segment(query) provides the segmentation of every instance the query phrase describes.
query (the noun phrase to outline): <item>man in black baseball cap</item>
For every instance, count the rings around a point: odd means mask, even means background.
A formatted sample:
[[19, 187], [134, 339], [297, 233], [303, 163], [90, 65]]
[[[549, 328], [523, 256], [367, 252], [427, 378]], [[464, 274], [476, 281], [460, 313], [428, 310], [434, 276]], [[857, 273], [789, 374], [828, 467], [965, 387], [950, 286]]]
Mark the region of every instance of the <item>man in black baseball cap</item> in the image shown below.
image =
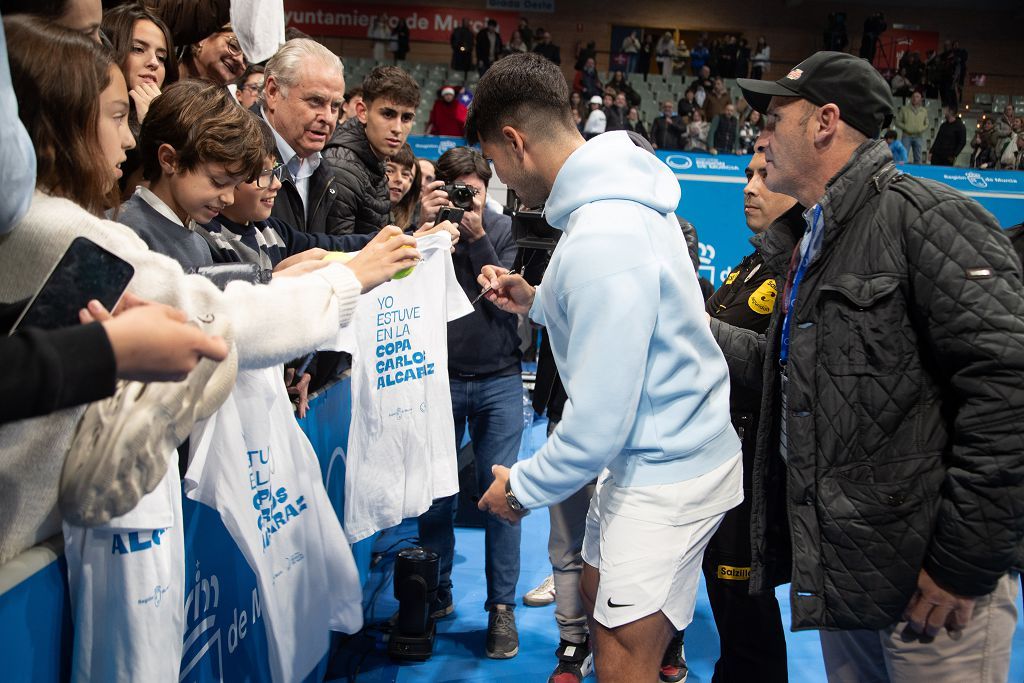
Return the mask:
[[838, 106], [842, 120], [871, 139], [877, 138], [882, 130], [887, 128], [893, 117], [890, 88], [878, 71], [866, 60], [840, 52], [820, 51], [803, 61], [782, 78], [774, 82], [740, 78], [737, 82], [749, 104], [763, 114], [767, 114], [772, 97], [795, 97], [804, 99], [818, 106], [834, 103]]
[[790, 581], [793, 629], [819, 629], [829, 682], [906, 681], [993, 683], [1007, 681], [1016, 614], [1018, 543], [1024, 532], [1024, 431], [1006, 426], [1024, 423], [1024, 297], [1019, 260], [992, 216], [971, 199], [942, 183], [901, 174], [879, 133], [892, 115], [888, 88], [868, 62], [837, 52], [817, 52], [776, 82], [738, 81], [752, 107], [766, 113], [766, 126], [756, 145], [765, 151], [767, 189], [796, 198], [804, 207], [805, 232], [797, 250], [768, 230], [759, 246], [765, 260], [789, 262], [763, 343], [717, 318], [709, 323], [729, 362], [733, 387], [761, 391], [761, 418], [752, 463], [750, 591], [758, 594]]

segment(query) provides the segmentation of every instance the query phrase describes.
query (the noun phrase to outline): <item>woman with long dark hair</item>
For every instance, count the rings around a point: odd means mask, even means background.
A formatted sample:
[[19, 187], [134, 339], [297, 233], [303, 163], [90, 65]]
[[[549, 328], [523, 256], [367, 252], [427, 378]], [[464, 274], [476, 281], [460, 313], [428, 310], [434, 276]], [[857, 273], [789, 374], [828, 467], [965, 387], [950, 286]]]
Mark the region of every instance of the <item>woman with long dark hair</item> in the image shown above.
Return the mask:
[[[114, 7], [103, 14], [102, 30], [111, 44], [115, 61], [120, 68], [129, 89], [130, 105], [128, 124], [133, 136], [137, 139], [151, 102], [160, 95], [162, 89], [178, 80], [178, 66], [174, 58], [174, 45], [169, 29], [161, 18], [142, 5], [127, 4]], [[126, 199], [142, 181], [140, 163], [137, 151], [133, 149], [127, 151], [127, 161], [122, 165], [123, 175], [120, 181], [122, 199]]]

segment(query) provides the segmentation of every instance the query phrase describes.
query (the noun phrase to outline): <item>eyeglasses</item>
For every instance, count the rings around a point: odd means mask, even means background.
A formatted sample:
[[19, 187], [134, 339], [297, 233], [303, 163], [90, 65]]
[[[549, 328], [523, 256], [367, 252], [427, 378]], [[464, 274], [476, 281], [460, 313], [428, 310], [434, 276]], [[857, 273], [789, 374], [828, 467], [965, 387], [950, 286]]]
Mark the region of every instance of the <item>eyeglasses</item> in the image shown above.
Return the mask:
[[243, 91], [250, 91], [254, 94], [258, 94], [261, 87], [262, 87], [262, 83], [252, 83], [241, 86], [239, 89]]
[[231, 56], [238, 57], [242, 55], [242, 50], [240, 44], [234, 36], [232, 36], [227, 38], [225, 42], [226, 48]]
[[272, 183], [272, 178], [276, 178], [279, 182], [283, 180], [286, 166], [280, 163], [276, 163], [272, 169], [265, 170], [257, 177], [256, 182], [257, 187], [263, 189], [269, 188]]

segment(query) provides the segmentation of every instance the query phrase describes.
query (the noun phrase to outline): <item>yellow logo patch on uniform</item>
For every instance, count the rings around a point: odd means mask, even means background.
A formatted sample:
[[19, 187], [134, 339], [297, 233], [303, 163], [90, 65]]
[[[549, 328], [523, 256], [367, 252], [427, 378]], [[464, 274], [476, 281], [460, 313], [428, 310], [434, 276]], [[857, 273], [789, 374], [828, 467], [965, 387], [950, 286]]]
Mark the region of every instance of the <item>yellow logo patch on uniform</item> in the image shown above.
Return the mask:
[[723, 285], [731, 285], [735, 281], [738, 276], [739, 272], [740, 271], [736, 270], [729, 274], [727, 279]]
[[756, 313], [767, 315], [773, 311], [777, 295], [776, 283], [774, 279], [767, 279], [748, 297], [748, 306]]
[[737, 567], [725, 565], [719, 565], [717, 569], [717, 578], [721, 580], [746, 581], [750, 579], [751, 567]]

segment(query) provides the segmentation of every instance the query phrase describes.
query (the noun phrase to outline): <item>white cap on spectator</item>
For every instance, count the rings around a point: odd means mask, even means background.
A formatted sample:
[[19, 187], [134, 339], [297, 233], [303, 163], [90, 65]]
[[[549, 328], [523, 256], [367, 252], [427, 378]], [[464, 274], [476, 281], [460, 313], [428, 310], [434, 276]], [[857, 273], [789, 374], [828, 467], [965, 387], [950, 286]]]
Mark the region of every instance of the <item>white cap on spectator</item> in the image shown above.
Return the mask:
[[454, 95], [455, 93], [455, 89], [449, 86], [445, 86], [447, 87], [442, 88], [441, 93], [442, 96], [448, 94]]
[[595, 95], [590, 98], [589, 103], [592, 104], [597, 104], [599, 105], [603, 103], [603, 100], [601, 96]]

